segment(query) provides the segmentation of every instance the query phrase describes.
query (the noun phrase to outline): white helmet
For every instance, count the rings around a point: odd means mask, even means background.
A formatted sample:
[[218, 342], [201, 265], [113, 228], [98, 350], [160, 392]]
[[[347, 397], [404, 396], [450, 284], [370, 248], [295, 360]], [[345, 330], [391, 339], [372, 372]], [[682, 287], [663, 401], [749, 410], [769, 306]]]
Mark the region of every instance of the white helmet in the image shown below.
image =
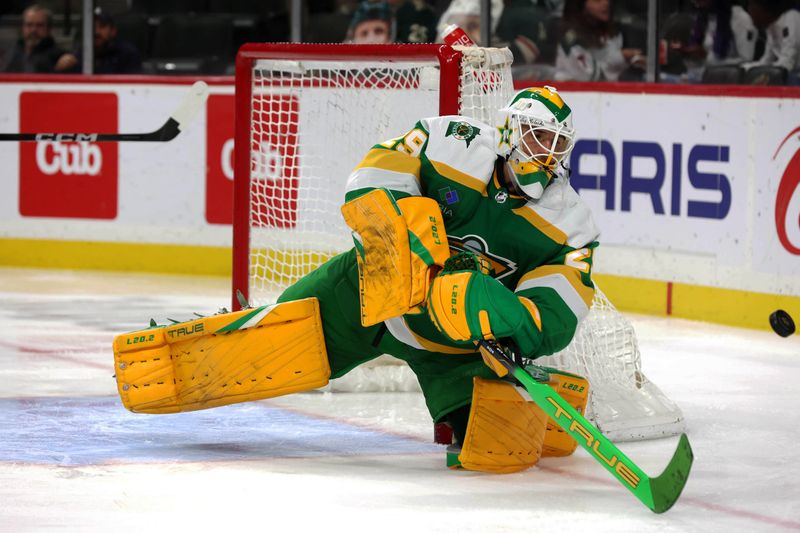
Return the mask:
[[545, 188], [556, 174], [557, 167], [565, 162], [574, 145], [575, 131], [573, 127], [571, 110], [553, 87], [546, 86], [525, 89], [516, 93], [508, 105], [499, 110], [499, 129], [498, 154], [506, 158], [506, 175], [523, 195], [531, 199], [541, 198]]

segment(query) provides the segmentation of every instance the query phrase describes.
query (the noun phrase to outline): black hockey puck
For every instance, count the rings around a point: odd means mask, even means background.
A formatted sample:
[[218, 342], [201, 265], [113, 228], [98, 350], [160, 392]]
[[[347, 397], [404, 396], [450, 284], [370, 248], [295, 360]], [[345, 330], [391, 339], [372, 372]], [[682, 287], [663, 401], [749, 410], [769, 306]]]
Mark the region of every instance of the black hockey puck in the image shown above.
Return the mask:
[[791, 335], [795, 332], [795, 326], [794, 322], [788, 313], [783, 310], [777, 310], [771, 314], [769, 318], [770, 325], [775, 332], [782, 337], [787, 337]]

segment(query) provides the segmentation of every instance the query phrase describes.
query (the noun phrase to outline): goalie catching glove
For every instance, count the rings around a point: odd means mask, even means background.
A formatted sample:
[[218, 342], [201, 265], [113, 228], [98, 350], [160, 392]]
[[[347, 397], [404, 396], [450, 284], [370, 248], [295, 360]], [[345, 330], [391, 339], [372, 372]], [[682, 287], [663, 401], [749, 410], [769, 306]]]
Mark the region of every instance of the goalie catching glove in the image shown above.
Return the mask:
[[511, 338], [523, 355], [531, 355], [536, 353], [541, 344], [541, 320], [538, 309], [532, 301], [523, 297], [519, 297], [495, 279], [483, 272], [474, 255], [468, 252], [463, 252], [446, 261], [444, 270], [433, 279], [428, 296], [427, 309], [432, 321], [441, 332], [454, 341], [472, 341]]

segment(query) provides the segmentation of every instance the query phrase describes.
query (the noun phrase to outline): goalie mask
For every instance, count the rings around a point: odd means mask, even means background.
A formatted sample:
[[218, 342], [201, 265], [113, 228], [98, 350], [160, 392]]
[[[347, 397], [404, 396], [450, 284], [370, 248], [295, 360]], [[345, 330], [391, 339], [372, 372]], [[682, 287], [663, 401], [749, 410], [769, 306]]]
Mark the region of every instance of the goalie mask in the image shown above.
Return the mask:
[[525, 89], [517, 93], [508, 105], [499, 111], [499, 133], [498, 154], [506, 158], [505, 173], [513, 188], [526, 197], [534, 200], [541, 197], [545, 188], [556, 175], [557, 168], [565, 162], [574, 145], [575, 132], [573, 127], [571, 110], [562, 99], [555, 88], [546, 86]]

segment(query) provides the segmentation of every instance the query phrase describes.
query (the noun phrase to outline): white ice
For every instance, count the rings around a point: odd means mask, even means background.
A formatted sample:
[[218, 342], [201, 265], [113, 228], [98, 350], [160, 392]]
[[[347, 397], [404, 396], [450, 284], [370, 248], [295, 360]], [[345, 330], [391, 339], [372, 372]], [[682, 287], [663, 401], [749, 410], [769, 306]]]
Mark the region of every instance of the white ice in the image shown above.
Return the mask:
[[[309, 393], [191, 413], [157, 416], [128, 414], [117, 400], [110, 345], [114, 334], [145, 327], [149, 318], [190, 319], [192, 310], [208, 315], [229, 304], [228, 285], [223, 279], [10, 269], [0, 271], [0, 532], [55, 530], [70, 531], [321, 531], [576, 531], [800, 531], [800, 391], [800, 337], [781, 338], [771, 332], [739, 329], [667, 318], [630, 315], [639, 338], [645, 374], [683, 408], [696, 458], [685, 492], [672, 510], [659, 516], [650, 512], [580, 448], [572, 457], [543, 459], [536, 468], [513, 475], [492, 475], [446, 469], [444, 447], [432, 444], [432, 426], [419, 393]], [[619, 447], [651, 476], [659, 474], [678, 441], [671, 439], [623, 444]]]

